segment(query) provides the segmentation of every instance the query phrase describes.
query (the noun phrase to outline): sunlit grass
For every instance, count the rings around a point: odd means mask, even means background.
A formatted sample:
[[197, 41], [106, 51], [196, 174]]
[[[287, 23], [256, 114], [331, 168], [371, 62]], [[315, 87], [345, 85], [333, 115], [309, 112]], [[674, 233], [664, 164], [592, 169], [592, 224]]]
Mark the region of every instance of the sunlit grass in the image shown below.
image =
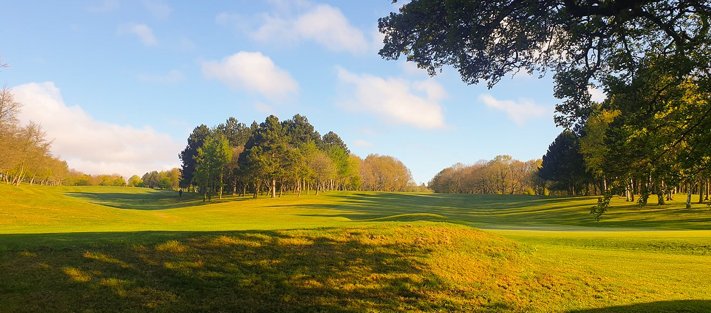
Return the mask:
[[[647, 312], [662, 311], [711, 312], [711, 211], [707, 205], [696, 205], [690, 210], [683, 209], [682, 196], [667, 206], [640, 208], [616, 198], [611, 211], [598, 223], [587, 214], [596, 198], [543, 198], [519, 196], [485, 196], [379, 193], [329, 193], [317, 196], [287, 196], [277, 199], [228, 198], [220, 202], [204, 204], [198, 197], [137, 188], [0, 186], [0, 312], [61, 311], [272, 311], [516, 311]], [[469, 226], [488, 228], [482, 232]]]

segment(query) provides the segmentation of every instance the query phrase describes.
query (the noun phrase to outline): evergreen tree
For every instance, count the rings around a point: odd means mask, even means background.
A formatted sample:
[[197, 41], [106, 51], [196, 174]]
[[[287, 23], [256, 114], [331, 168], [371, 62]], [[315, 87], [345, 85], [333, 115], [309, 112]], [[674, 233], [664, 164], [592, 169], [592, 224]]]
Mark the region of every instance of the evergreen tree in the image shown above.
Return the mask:
[[224, 135], [218, 133], [214, 133], [206, 138], [203, 145], [198, 150], [198, 154], [196, 158], [196, 164], [195, 179], [197, 182], [204, 199], [211, 199], [212, 192], [216, 192], [219, 198], [222, 198], [224, 183], [224, 178], [226, 171], [226, 167], [232, 156], [232, 150], [229, 145], [228, 141]]
[[211, 132], [209, 128], [206, 125], [202, 124], [195, 128], [187, 140], [188, 143], [186, 147], [179, 155], [182, 164], [181, 167], [181, 173], [180, 188], [188, 188], [193, 182], [194, 173], [196, 168], [196, 158], [198, 154], [198, 150], [204, 143], [204, 142]]
[[585, 181], [586, 175], [583, 158], [579, 151], [579, 144], [577, 136], [571, 130], [566, 130], [559, 134], [549, 147], [546, 154], [542, 158], [542, 164], [538, 174], [542, 179], [554, 182], [551, 189], [563, 190], [567, 190], [569, 195], [574, 195], [578, 194], [580, 185]]

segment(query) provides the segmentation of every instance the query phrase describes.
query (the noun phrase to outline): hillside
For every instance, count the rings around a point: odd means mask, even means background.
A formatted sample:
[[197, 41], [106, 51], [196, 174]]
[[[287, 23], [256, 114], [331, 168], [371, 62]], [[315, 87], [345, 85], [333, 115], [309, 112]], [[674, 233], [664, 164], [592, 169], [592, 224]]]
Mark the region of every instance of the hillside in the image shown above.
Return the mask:
[[[333, 193], [275, 199], [229, 199], [207, 205], [195, 197], [139, 188], [0, 186], [0, 274], [0, 307], [9, 312], [52, 311], [148, 312], [187, 311], [484, 311], [659, 312], [683, 309], [693, 313], [711, 310], [711, 299], [707, 291], [711, 286], [711, 211], [703, 205], [687, 211], [679, 204], [641, 209], [618, 202], [602, 222], [594, 222], [587, 213], [593, 198], [551, 198], [388, 193]], [[473, 229], [473, 224], [490, 230]]]

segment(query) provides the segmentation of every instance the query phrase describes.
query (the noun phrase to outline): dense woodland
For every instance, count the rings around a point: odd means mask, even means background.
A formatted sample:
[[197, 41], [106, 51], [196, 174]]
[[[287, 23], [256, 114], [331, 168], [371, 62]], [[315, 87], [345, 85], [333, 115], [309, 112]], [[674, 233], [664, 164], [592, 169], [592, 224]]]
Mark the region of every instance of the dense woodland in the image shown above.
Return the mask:
[[523, 161], [516, 160], [508, 155], [500, 155], [489, 161], [480, 161], [472, 165], [456, 164], [439, 172], [429, 183], [429, 188], [436, 192], [443, 193], [495, 194], [518, 194], [541, 195], [545, 193], [545, 186], [537, 174], [541, 161], [537, 160]]
[[[554, 94], [560, 101], [556, 106], [555, 123], [566, 130], [551, 144], [543, 160], [539, 175], [553, 189], [573, 194], [600, 193], [604, 195], [591, 213], [598, 217], [606, 211], [612, 195], [626, 195], [631, 202], [636, 194], [638, 203], [646, 205], [650, 196], [656, 194], [660, 204], [677, 192], [685, 192], [689, 208], [692, 193], [701, 193], [701, 199], [707, 199], [711, 169], [711, 25], [711, 5], [706, 1], [558, 1], [508, 0], [474, 1], [411, 0], [398, 11], [379, 20], [379, 31], [385, 35], [384, 46], [378, 53], [385, 59], [405, 59], [435, 75], [445, 66], [458, 70], [463, 81], [470, 84], [485, 82], [492, 87], [505, 77], [521, 71], [542, 75], [553, 71]], [[592, 102], [590, 91], [593, 87], [603, 90], [608, 98], [601, 103]]]
[[195, 128], [187, 140], [188, 144], [179, 156], [182, 162], [180, 187], [200, 192], [208, 200], [214, 195], [220, 197], [225, 193], [257, 196], [264, 191], [274, 197], [287, 192], [299, 194], [312, 191], [316, 193], [329, 190], [358, 190], [405, 191], [414, 187], [410, 172], [402, 162], [390, 156], [370, 155], [363, 159], [351, 153], [341, 138], [333, 131], [321, 136], [304, 116], [296, 115], [291, 119], [280, 121], [276, 116], [268, 116], [262, 124], [254, 122], [249, 126], [232, 117], [212, 129], [203, 124]]
[[45, 185], [107, 186], [126, 186], [126, 179], [119, 175], [90, 175], [69, 168], [66, 162], [52, 155], [50, 151], [51, 143], [41, 126], [31, 122], [25, 126], [21, 125], [17, 119], [21, 104], [15, 101], [12, 93], [9, 89], [5, 88], [0, 91], [0, 181], [10, 184], [17, 185], [23, 183]]
[[21, 105], [16, 102], [10, 90], [4, 87], [0, 92], [0, 152], [0, 179], [7, 183], [18, 185], [23, 182], [34, 184], [57, 185], [66, 184], [68, 179], [75, 177], [77, 173], [71, 172], [65, 162], [51, 155], [50, 150], [50, 143], [39, 125], [32, 123], [22, 127], [16, 118]]
[[[492, 88], [504, 77], [521, 71], [542, 75], [553, 71], [554, 95], [558, 100], [554, 121], [565, 130], [556, 138], [540, 161], [521, 162], [505, 156], [468, 166], [457, 165], [442, 171], [431, 182], [431, 187], [438, 192], [546, 194], [547, 190], [570, 195], [596, 194], [603, 195], [592, 213], [598, 217], [605, 212], [612, 196], [621, 195], [644, 206], [654, 194], [661, 205], [677, 193], [684, 193], [689, 207], [692, 193], [700, 193], [699, 202], [708, 198], [711, 170], [711, 5], [703, 1], [512, 1], [508, 0], [470, 1], [413, 0], [379, 21], [379, 30], [385, 37], [379, 54], [386, 59], [405, 58], [435, 76], [446, 65], [458, 70], [463, 81], [470, 84], [485, 82]], [[273, 116], [248, 126], [232, 118], [213, 128], [201, 125], [189, 136], [187, 148], [179, 154], [182, 164], [177, 186], [200, 192], [207, 198], [225, 193], [257, 195], [265, 191], [273, 197], [278, 193], [332, 190], [372, 190], [401, 191], [412, 187], [408, 169], [393, 157], [372, 155], [362, 159], [352, 154], [333, 131], [321, 136], [304, 116], [282, 121]], [[65, 163], [49, 154], [49, 144], [39, 126], [32, 124], [20, 127], [15, 118], [19, 107], [6, 88], [0, 98], [0, 177], [7, 183], [76, 184], [110, 184], [119, 182], [111, 176], [93, 177], [70, 171]], [[169, 188], [176, 188], [175, 170], [132, 178], [130, 185]], [[590, 90], [603, 90], [607, 98], [601, 102], [592, 101]]]

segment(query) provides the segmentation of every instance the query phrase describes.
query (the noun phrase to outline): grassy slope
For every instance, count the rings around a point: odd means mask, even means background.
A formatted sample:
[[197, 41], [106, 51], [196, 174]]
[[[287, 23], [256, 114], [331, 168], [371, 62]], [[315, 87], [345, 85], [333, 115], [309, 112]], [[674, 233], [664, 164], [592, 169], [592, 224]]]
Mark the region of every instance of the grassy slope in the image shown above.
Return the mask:
[[[59, 311], [115, 311], [246, 310], [285, 311], [318, 309], [330, 311], [417, 310], [569, 311], [573, 310], [674, 311], [682, 308], [700, 312], [711, 310], [711, 212], [706, 205], [684, 210], [679, 202], [663, 207], [638, 208], [621, 202], [598, 224], [586, 214], [595, 199], [538, 198], [510, 196], [467, 196], [461, 195], [346, 193], [258, 200], [232, 199], [206, 206], [196, 198], [177, 199], [175, 194], [140, 189], [93, 187], [56, 188], [0, 185], [0, 241], [0, 311], [36, 311], [48, 308]], [[494, 229], [487, 233], [439, 221]]]

